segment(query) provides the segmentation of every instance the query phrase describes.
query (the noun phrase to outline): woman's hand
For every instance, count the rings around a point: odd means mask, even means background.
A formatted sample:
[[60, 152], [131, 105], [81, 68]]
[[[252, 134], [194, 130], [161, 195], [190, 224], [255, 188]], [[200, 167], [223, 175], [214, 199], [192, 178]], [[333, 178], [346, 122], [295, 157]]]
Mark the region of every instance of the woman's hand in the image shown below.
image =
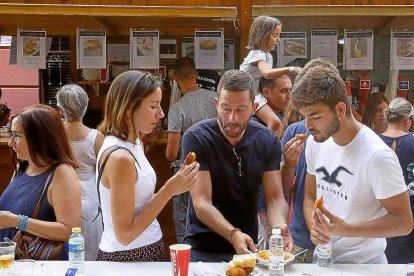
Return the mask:
[[17, 222], [17, 215], [14, 214], [9, 211], [0, 211], [0, 229], [10, 228], [11, 227], [15, 227]]
[[182, 165], [181, 166], [179, 171], [165, 183], [166, 187], [167, 188], [171, 191], [172, 195], [176, 195], [189, 191], [196, 184], [197, 180], [197, 176], [199, 169], [199, 165], [196, 161], [191, 164], [186, 166]]

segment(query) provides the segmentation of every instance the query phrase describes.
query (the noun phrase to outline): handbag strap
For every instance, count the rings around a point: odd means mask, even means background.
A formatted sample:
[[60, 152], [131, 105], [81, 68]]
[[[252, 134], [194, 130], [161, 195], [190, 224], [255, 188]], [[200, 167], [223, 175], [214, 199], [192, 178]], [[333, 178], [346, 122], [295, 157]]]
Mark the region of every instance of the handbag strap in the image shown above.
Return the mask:
[[104, 230], [104, 224], [103, 220], [101, 203], [100, 192], [99, 186], [103, 171], [107, 161], [108, 161], [110, 154], [111, 154], [115, 151], [120, 149], [124, 149], [128, 151], [133, 157], [139, 168], [141, 169], [141, 168], [138, 161], [135, 157], [134, 155], [128, 148], [120, 146], [115, 146], [110, 148], [104, 160], [99, 168], [98, 173], [96, 184], [97, 185], [98, 201], [99, 199], [98, 213], [92, 222], [94, 222], [101, 214], [102, 226]]
[[36, 219], [37, 219], [38, 215], [39, 215], [42, 202], [45, 194], [52, 181], [55, 171], [58, 165], [53, 165], [52, 169], [51, 167], [42, 192], [40, 196], [36, 206], [33, 214], [31, 218]]

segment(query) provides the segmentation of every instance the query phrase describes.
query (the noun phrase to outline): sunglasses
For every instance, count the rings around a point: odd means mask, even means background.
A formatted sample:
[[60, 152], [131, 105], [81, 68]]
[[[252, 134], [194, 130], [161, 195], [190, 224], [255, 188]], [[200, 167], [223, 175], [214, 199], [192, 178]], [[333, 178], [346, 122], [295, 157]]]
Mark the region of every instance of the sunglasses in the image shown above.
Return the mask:
[[235, 168], [234, 168], [237, 175], [241, 177], [244, 173], [243, 172], [243, 163], [241, 157], [237, 152], [235, 148], [233, 146], [233, 151], [234, 155], [236, 158], [238, 162], [237, 163]]

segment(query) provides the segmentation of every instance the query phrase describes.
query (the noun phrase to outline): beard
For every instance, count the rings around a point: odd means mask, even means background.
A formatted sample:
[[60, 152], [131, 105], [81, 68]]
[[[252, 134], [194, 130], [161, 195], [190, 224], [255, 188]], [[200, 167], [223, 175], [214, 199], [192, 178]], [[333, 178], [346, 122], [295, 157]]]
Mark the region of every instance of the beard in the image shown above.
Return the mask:
[[[250, 116], [248, 120], [243, 123], [234, 123], [224, 122], [222, 118], [218, 116], [218, 120], [221, 127], [225, 135], [231, 138], [236, 138], [240, 136], [245, 130], [250, 120]], [[237, 126], [238, 128], [237, 130], [233, 131], [228, 128], [230, 127], [234, 127]]]
[[[327, 127], [327, 128], [324, 134], [323, 134], [319, 132], [321, 135], [321, 137], [315, 137], [314, 135], [314, 141], [320, 143], [321, 143], [325, 141], [339, 130], [340, 126], [340, 124], [338, 116], [335, 113], [332, 120]], [[310, 131], [312, 131], [311, 129]]]

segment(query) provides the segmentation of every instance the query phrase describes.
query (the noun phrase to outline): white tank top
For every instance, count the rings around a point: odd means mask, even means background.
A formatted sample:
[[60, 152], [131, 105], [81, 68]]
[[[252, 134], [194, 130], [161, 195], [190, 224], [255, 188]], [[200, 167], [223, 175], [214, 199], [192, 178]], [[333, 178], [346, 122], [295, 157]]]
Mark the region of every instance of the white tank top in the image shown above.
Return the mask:
[[[100, 150], [97, 159], [99, 161], [103, 152], [107, 149], [114, 146], [121, 146], [130, 150], [134, 155], [139, 164], [134, 164], [138, 173], [138, 179], [135, 185], [135, 213], [140, 213], [143, 209], [153, 197], [156, 183], [156, 177], [155, 172], [145, 156], [142, 144], [140, 140], [138, 140], [136, 145], [112, 136], [107, 136], [104, 141], [103, 145]], [[103, 252], [112, 252], [128, 250], [145, 246], [159, 241], [162, 237], [160, 226], [156, 219], [153, 220], [146, 230], [137, 237], [129, 244], [124, 246], [117, 240], [113, 228], [111, 208], [110, 190], [103, 186], [101, 181], [99, 185], [100, 192], [102, 213], [104, 224], [104, 230], [99, 247]], [[117, 185], [115, 183], [111, 185]]]
[[79, 161], [80, 167], [75, 170], [80, 183], [82, 198], [82, 206], [81, 221], [82, 233], [85, 239], [85, 255], [86, 260], [96, 260], [98, 248], [102, 233], [102, 228], [101, 217], [96, 218], [98, 207], [99, 205], [95, 174], [96, 168], [96, 154], [94, 145], [96, 140], [97, 134], [98, 133], [96, 129], [92, 129], [84, 139], [76, 141], [69, 141], [76, 159]]

